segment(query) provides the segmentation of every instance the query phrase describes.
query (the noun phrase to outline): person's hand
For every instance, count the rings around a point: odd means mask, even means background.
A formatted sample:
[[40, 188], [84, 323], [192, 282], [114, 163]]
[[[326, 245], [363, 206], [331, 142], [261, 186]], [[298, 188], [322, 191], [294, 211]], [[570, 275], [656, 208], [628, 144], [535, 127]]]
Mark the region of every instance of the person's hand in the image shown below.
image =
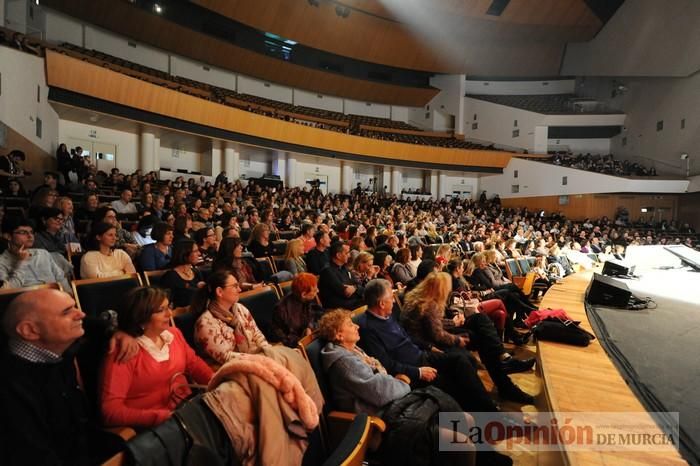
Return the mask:
[[377, 276], [377, 275], [380, 271], [380, 267], [376, 265], [372, 265], [372, 266], [369, 273], [369, 277], [371, 277], [372, 278]]
[[469, 337], [465, 336], [459, 336], [459, 346], [463, 348], [469, 345], [470, 341]]
[[18, 247], [12, 244], [10, 244], [10, 251], [16, 256], [19, 261], [23, 261], [29, 258], [30, 254], [30, 253], [27, 248], [26, 250], [23, 244]]
[[437, 376], [437, 370], [434, 368], [427, 366], [423, 366], [425, 367], [419, 367], [420, 379], [424, 381], [429, 382], [433, 381]]
[[115, 361], [118, 363], [125, 363], [134, 357], [139, 351], [139, 346], [135, 338], [121, 331], [117, 331], [112, 337], [109, 342], [108, 354], [115, 354]]
[[351, 296], [355, 293], [357, 289], [355, 286], [349, 285], [344, 285], [344, 293], [346, 297], [350, 297]]
[[461, 313], [457, 313], [452, 319], [456, 326], [461, 326], [464, 324], [465, 320], [464, 315]]

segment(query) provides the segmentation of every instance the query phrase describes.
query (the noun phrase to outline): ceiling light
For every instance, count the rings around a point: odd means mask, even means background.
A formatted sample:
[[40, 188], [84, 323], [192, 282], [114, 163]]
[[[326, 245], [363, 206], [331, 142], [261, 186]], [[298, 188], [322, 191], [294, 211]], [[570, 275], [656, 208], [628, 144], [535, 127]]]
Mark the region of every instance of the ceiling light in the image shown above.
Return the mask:
[[154, 8], [154, 10], [157, 14], [161, 14], [163, 10], [163, 9], [160, 5], [156, 3], [153, 8]]

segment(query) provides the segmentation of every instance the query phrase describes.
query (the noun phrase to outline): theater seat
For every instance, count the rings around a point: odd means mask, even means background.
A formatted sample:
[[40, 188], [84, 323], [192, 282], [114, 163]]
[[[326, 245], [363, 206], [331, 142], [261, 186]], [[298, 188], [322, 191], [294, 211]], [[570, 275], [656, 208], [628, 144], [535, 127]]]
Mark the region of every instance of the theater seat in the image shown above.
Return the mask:
[[71, 283], [77, 305], [86, 315], [93, 317], [98, 317], [103, 311], [118, 308], [120, 304], [120, 300], [126, 293], [132, 289], [142, 286], [140, 274], [134, 273], [115, 277], [74, 280]]
[[269, 285], [242, 293], [239, 298], [239, 302], [245, 306], [251, 313], [257, 325], [266, 337], [270, 339], [271, 333], [271, 323], [274, 306], [279, 302], [279, 298], [277, 292], [273, 286]]
[[160, 287], [160, 280], [162, 277], [168, 270], [154, 270], [152, 271], [144, 271], [143, 273], [146, 285], [147, 286]]
[[[298, 346], [300, 350], [312, 367], [321, 391], [326, 402], [323, 408], [319, 430], [324, 451], [328, 454], [340, 445], [351, 424], [357, 415], [349, 412], [334, 410], [329, 384], [322, 367], [321, 354], [325, 341], [312, 334], [300, 339]], [[365, 448], [370, 444], [378, 445], [378, 438], [371, 438], [379, 435], [386, 430], [386, 425], [383, 420], [377, 417], [370, 416], [368, 420], [370, 424], [370, 432], [367, 437]]]

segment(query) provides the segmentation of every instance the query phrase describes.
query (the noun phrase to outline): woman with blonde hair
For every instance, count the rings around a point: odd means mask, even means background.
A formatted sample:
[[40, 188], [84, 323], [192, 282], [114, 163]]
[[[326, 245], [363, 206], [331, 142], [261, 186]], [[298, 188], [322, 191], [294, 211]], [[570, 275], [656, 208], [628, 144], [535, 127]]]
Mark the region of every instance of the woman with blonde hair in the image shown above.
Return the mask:
[[451, 246], [448, 244], [444, 244], [439, 246], [436, 252], [435, 258], [435, 262], [439, 265], [441, 271], [445, 266], [450, 261], [452, 254]]
[[[517, 360], [509, 356], [505, 351], [497, 331], [488, 315], [476, 312], [467, 319], [462, 313], [457, 313], [452, 319], [445, 317], [448, 299], [452, 290], [452, 277], [444, 272], [433, 272], [404, 297], [404, 308], [401, 314], [401, 322], [412, 341], [425, 350], [437, 349], [450, 352], [465, 352], [469, 350], [478, 350], [481, 359], [498, 390], [501, 397], [521, 403], [532, 403], [533, 399], [514, 384], [507, 374], [529, 370], [535, 363], [534, 359], [528, 360]], [[447, 328], [452, 329], [455, 333], [448, 332]]]
[[284, 261], [285, 269], [295, 276], [300, 273], [308, 272], [305, 260], [303, 259], [304, 249], [304, 241], [300, 238], [295, 238], [288, 241], [284, 257]]
[[355, 281], [358, 286], [364, 286], [371, 280], [377, 277], [380, 270], [379, 266], [374, 265], [374, 255], [367, 252], [360, 252], [355, 259], [353, 263], [351, 272], [353, 280]]

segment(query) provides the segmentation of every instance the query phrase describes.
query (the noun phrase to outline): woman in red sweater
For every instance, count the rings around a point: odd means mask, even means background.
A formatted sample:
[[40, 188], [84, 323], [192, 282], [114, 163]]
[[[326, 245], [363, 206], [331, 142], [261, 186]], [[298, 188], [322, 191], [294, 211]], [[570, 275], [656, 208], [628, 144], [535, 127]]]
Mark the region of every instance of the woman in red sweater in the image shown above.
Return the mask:
[[106, 426], [154, 426], [168, 419], [178, 403], [190, 394], [187, 377], [200, 384], [207, 384], [213, 374], [211, 368], [193, 351], [177, 328], [169, 326], [171, 314], [167, 292], [161, 289], [145, 287], [133, 290], [127, 295], [122, 311], [119, 315], [119, 328], [137, 339], [140, 349], [137, 356], [124, 363], [118, 364], [111, 358], [105, 358], [100, 387], [102, 418]]

